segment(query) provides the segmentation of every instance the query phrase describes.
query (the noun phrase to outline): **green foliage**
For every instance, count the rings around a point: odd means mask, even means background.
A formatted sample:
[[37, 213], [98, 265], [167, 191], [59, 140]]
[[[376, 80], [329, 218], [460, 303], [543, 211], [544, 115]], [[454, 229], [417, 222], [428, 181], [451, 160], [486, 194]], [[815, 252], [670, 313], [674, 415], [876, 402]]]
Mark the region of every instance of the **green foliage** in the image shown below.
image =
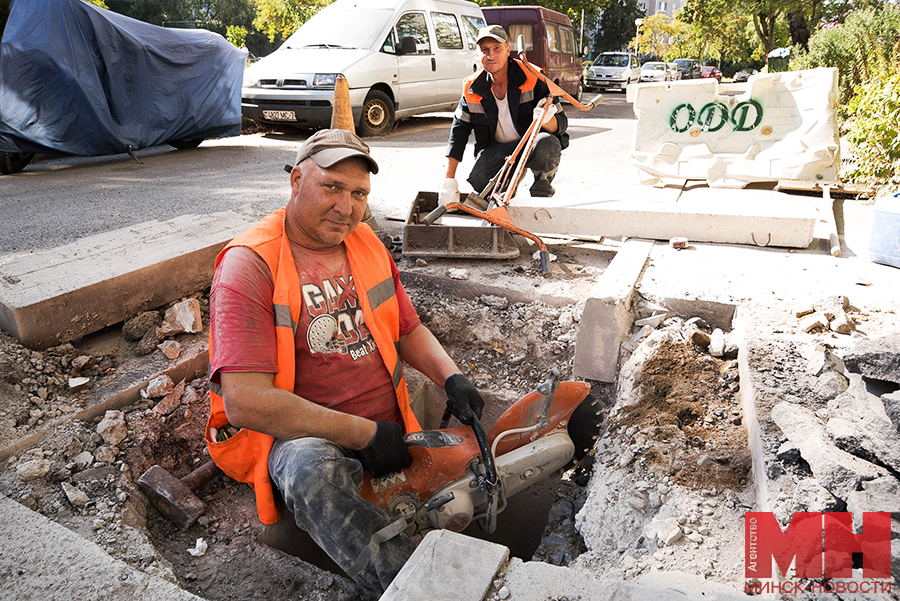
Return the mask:
[[252, 25], [267, 36], [271, 43], [278, 37], [286, 38], [319, 11], [334, 0], [257, 0], [257, 13]]
[[235, 46], [239, 48], [245, 45], [247, 34], [248, 33], [246, 28], [242, 26], [238, 26], [228, 25], [226, 31], [226, 39]]
[[854, 167], [846, 174], [852, 181], [873, 185], [900, 186], [900, 60], [894, 64], [895, 72], [891, 75], [885, 74], [857, 87], [848, 107], [849, 117], [846, 123], [847, 138], [856, 159]]
[[601, 16], [593, 18], [593, 27], [586, 26], [586, 30], [592, 31], [592, 50], [595, 54], [607, 51], [615, 51], [624, 50], [629, 47], [633, 48], [633, 44], [636, 33], [635, 18], [645, 18], [645, 12], [639, 8], [637, 0], [610, 0], [608, 6]]
[[835, 67], [839, 69], [841, 103], [848, 102], [857, 87], [870, 81], [893, 72], [900, 57], [898, 46], [900, 39], [900, 8], [896, 5], [885, 5], [881, 9], [869, 8], [849, 13], [841, 24], [837, 19], [823, 24], [810, 40], [808, 52], [800, 54], [791, 64], [791, 69], [806, 69], [818, 67]]
[[889, 4], [850, 12], [823, 24], [810, 40], [809, 50], [791, 63], [792, 69], [806, 69], [818, 67], [835, 67], [839, 70], [840, 92], [840, 114], [843, 118], [843, 126], [855, 163], [843, 176], [860, 183], [875, 185], [900, 185], [900, 7]]
[[638, 49], [642, 55], [650, 55], [661, 60], [669, 53], [676, 34], [678, 25], [674, 20], [664, 13], [658, 13], [643, 19], [638, 40]]

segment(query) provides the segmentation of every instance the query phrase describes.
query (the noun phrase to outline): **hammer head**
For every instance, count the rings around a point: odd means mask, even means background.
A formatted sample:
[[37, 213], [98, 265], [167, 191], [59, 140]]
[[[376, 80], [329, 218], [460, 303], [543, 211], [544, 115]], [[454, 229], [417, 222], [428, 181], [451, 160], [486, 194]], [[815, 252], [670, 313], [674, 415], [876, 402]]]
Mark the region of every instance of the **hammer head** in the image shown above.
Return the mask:
[[145, 472], [138, 480], [138, 485], [160, 512], [183, 530], [189, 528], [206, 511], [206, 504], [202, 501], [180, 480], [173, 476], [159, 465], [155, 465]]

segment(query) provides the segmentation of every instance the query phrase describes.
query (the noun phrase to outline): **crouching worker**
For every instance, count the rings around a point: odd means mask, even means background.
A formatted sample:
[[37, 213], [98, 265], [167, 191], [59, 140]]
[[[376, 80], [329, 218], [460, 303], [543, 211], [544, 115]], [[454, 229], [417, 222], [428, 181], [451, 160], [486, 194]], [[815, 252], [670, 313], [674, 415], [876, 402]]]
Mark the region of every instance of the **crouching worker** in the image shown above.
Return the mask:
[[464, 424], [483, 411], [483, 399], [419, 319], [401, 283], [391, 256], [368, 225], [360, 224], [370, 190], [370, 174], [379, 172], [367, 146], [349, 130], [320, 130], [300, 147], [290, 176], [291, 192], [288, 204], [238, 236], [218, 255], [211, 293], [210, 370], [211, 413], [207, 437], [211, 455], [226, 474], [253, 487], [260, 521], [271, 525], [279, 520], [282, 507], [352, 579], [378, 594], [388, 586], [416, 547], [383, 510], [360, 497], [364, 469], [378, 477], [410, 466], [411, 459], [402, 434], [421, 429], [410, 407], [401, 359], [446, 390], [453, 414]]
[[[477, 37], [478, 54], [482, 68], [464, 81], [462, 95], [455, 112], [448, 143], [446, 174], [439, 191], [439, 201], [442, 205], [459, 200], [459, 189], [456, 177], [457, 168], [463, 157], [470, 133], [474, 130], [476, 160], [467, 179], [477, 193], [481, 193], [490, 181], [501, 169], [507, 157], [513, 153], [522, 137], [537, 116], [539, 102], [551, 94], [547, 84], [526, 70], [519, 61], [510, 56], [511, 49], [506, 32], [501, 25], [490, 25], [479, 30]], [[562, 150], [568, 147], [567, 118], [558, 97], [553, 99], [545, 114], [531, 154], [525, 165], [535, 176], [529, 192], [532, 197], [551, 197], [556, 191], [551, 184], [558, 170]]]

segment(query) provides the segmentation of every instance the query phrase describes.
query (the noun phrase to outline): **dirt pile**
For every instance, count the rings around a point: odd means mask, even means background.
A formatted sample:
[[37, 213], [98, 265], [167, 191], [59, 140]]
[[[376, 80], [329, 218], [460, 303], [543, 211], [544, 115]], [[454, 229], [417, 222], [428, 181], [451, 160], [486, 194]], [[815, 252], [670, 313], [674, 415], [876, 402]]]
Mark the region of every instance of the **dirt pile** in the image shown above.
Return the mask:
[[562, 379], [571, 378], [575, 336], [582, 308], [575, 304], [552, 308], [539, 301], [526, 302], [510, 302], [504, 297], [485, 295], [472, 299], [449, 297], [426, 289], [411, 289], [409, 293], [414, 305], [418, 308], [422, 323], [428, 327], [448, 350], [463, 372], [479, 387], [517, 399], [526, 394], [547, 378], [551, 368], [557, 369]]
[[678, 571], [725, 582], [739, 577], [737, 571], [742, 564], [740, 516], [749, 505], [748, 483], [752, 466], [740, 406], [737, 362], [732, 357], [712, 357], [706, 348], [696, 345], [697, 319], [689, 322], [670, 316], [663, 325], [644, 338], [620, 370], [616, 401], [595, 450], [597, 459], [584, 505], [577, 515], [576, 526], [589, 550], [574, 563], [609, 578], [639, 579], [655, 572]]

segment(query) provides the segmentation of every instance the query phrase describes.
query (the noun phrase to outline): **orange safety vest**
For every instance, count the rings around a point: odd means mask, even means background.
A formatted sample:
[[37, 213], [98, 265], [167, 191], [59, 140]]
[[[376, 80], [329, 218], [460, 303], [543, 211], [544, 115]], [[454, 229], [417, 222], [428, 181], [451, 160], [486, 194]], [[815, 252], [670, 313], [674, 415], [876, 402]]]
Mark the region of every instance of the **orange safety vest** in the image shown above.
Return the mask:
[[[470, 112], [483, 114], [484, 110], [481, 104], [483, 97], [472, 90], [472, 85], [479, 76], [483, 73], [483, 69], [474, 73], [464, 80], [463, 87], [463, 93]], [[521, 91], [520, 103], [528, 102], [534, 99], [533, 93], [535, 86], [538, 81], [538, 77], [533, 73], [522, 66], [522, 61], [518, 59], [513, 59], [520, 67], [527, 80], [518, 87]], [[528, 63], [535, 71], [542, 71], [541, 67]]]
[[[412, 432], [422, 430], [412, 411], [401, 363], [396, 346], [399, 340], [399, 308], [388, 251], [368, 225], [360, 224], [344, 241], [354, 283], [366, 323], [376, 343], [384, 364], [391, 375], [406, 431]], [[284, 227], [286, 207], [282, 207], [231, 241], [216, 258], [216, 268], [225, 251], [232, 246], [248, 246], [267, 263], [274, 280], [273, 306], [275, 318], [278, 373], [274, 376], [274, 386], [293, 393], [295, 380], [295, 335], [302, 305], [299, 280]], [[252, 487], [255, 493], [259, 518], [265, 524], [275, 524], [280, 518], [280, 511], [275, 500], [275, 492], [268, 471], [268, 456], [275, 439], [270, 435], [244, 429], [222, 442], [210, 441], [209, 428], [214, 427], [220, 430], [228, 423], [220, 387], [210, 382], [211, 411], [206, 430], [210, 455], [225, 474]], [[213, 345], [210, 339], [210, 354]]]

